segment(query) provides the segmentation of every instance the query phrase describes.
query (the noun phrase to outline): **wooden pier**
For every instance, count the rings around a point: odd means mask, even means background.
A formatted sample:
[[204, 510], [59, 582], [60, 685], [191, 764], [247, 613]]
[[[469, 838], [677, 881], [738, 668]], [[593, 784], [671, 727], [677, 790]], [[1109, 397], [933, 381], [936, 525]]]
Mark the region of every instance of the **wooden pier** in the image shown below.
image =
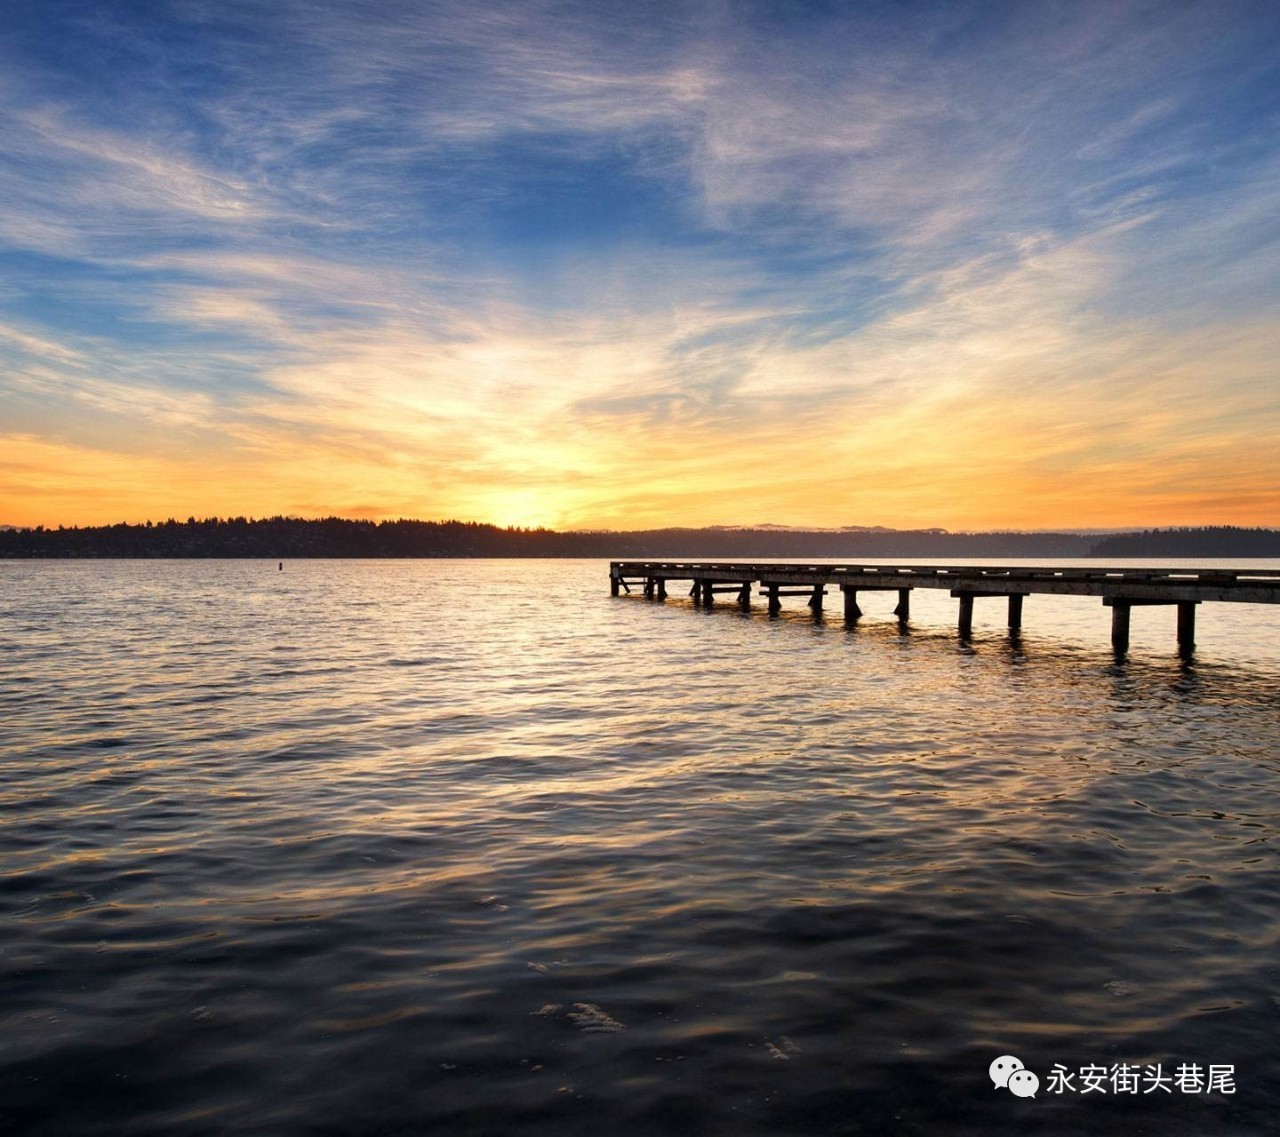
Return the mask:
[[614, 597], [638, 587], [648, 600], [666, 600], [670, 582], [690, 582], [693, 604], [710, 607], [718, 595], [731, 594], [739, 607], [750, 607], [753, 586], [758, 586], [772, 615], [780, 612], [782, 597], [803, 596], [815, 615], [822, 613], [828, 588], [840, 588], [845, 622], [853, 625], [863, 614], [857, 600], [859, 592], [886, 591], [899, 595], [893, 613], [904, 626], [909, 621], [911, 592], [916, 588], [947, 589], [959, 603], [958, 628], [961, 638], [971, 637], [974, 600], [999, 598], [1007, 600], [1008, 628], [1015, 635], [1021, 628], [1024, 597], [1034, 593], [1099, 597], [1112, 614], [1111, 639], [1117, 653], [1128, 650], [1131, 610], [1134, 606], [1173, 605], [1177, 610], [1177, 644], [1184, 653], [1194, 649], [1196, 605], [1207, 602], [1280, 603], [1280, 570], [1227, 570], [1188, 568], [966, 567], [818, 564], [615, 561], [610, 564], [611, 593]]

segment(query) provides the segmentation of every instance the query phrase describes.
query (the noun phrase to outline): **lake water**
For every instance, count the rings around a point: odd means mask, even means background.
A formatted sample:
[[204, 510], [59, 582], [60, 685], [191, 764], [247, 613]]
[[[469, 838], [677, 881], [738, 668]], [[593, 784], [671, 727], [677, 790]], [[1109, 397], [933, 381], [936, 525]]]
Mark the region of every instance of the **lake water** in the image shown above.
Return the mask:
[[[956, 640], [954, 600], [917, 589], [908, 633], [889, 617], [893, 594], [863, 596], [866, 620], [849, 632], [834, 611], [817, 624], [796, 598], [780, 615], [610, 597], [604, 562], [470, 561], [140, 562], [0, 562], [0, 1132], [19, 1134], [610, 1134], [1162, 1134], [1273, 1134], [1280, 1105], [1280, 875], [1276, 874], [1280, 778], [1280, 608], [1203, 604], [1194, 661], [1177, 658], [1171, 608], [1135, 609], [1130, 657], [1111, 655], [1108, 613], [1097, 599], [1030, 596], [1020, 642], [1008, 641], [1000, 602], [978, 602], [973, 642]], [[1041, 1082], [1034, 1099], [993, 1088], [987, 1066], [999, 1055], [1015, 1055]], [[1154, 1067], [1222, 1067], [1215, 1091], [1160, 1086]], [[1079, 1070], [1095, 1065], [1118, 1078], [1084, 1094]], [[1054, 1064], [1075, 1075], [1075, 1090], [1050, 1092]], [[1149, 1080], [1128, 1093], [1125, 1065]]]

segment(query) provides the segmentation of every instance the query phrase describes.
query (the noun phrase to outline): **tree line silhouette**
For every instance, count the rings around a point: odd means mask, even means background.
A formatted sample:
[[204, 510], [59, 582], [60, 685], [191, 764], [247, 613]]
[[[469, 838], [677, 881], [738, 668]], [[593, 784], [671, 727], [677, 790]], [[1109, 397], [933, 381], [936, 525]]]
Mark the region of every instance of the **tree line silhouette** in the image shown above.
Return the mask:
[[1280, 557], [1280, 530], [1223, 526], [1149, 530], [1105, 536], [1034, 532], [951, 533], [944, 530], [804, 530], [732, 528], [668, 528], [627, 532], [530, 529], [457, 521], [303, 519], [279, 516], [262, 519], [239, 517], [178, 520], [82, 527], [0, 529], [0, 558], [365, 558], [520, 557], [763, 559], [774, 557], [1148, 557]]

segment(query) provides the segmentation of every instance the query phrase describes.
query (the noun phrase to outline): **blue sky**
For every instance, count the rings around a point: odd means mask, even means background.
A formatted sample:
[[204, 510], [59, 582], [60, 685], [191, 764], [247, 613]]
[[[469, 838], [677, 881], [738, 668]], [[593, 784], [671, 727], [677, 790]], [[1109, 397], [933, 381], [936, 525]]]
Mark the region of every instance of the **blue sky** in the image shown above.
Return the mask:
[[0, 20], [0, 523], [50, 524], [214, 514], [456, 517], [565, 527], [753, 523], [1058, 527], [1229, 522], [1279, 524], [1280, 290], [1280, 7], [1262, 3], [491, 4], [201, 0], [110, 4], [13, 0]]

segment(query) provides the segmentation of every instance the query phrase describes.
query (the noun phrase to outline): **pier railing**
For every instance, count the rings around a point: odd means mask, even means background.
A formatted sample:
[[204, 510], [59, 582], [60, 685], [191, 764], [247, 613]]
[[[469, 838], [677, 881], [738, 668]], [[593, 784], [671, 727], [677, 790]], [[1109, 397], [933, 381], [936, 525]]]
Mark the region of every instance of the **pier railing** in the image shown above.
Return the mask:
[[713, 605], [717, 594], [732, 593], [740, 606], [750, 606], [752, 585], [760, 587], [771, 613], [779, 612], [783, 596], [804, 596], [813, 612], [821, 613], [827, 587], [837, 586], [842, 591], [845, 621], [853, 623], [863, 615], [856, 598], [859, 591], [897, 591], [899, 600], [893, 612], [903, 624], [910, 619], [910, 592], [916, 588], [948, 589], [959, 602], [958, 632], [965, 637], [971, 635], [973, 603], [977, 598], [1007, 598], [1009, 628], [1016, 633], [1021, 627], [1023, 597], [1033, 593], [1096, 596], [1112, 611], [1112, 643], [1118, 651], [1128, 650], [1131, 607], [1145, 605], [1176, 605], [1178, 647], [1188, 651], [1194, 647], [1196, 605], [1202, 602], [1280, 603], [1280, 570], [1147, 567], [951, 566], [896, 564], [857, 565], [750, 562], [613, 561], [610, 566], [611, 592], [615, 597], [637, 585], [648, 599], [665, 600], [670, 581], [690, 581], [694, 604]]

